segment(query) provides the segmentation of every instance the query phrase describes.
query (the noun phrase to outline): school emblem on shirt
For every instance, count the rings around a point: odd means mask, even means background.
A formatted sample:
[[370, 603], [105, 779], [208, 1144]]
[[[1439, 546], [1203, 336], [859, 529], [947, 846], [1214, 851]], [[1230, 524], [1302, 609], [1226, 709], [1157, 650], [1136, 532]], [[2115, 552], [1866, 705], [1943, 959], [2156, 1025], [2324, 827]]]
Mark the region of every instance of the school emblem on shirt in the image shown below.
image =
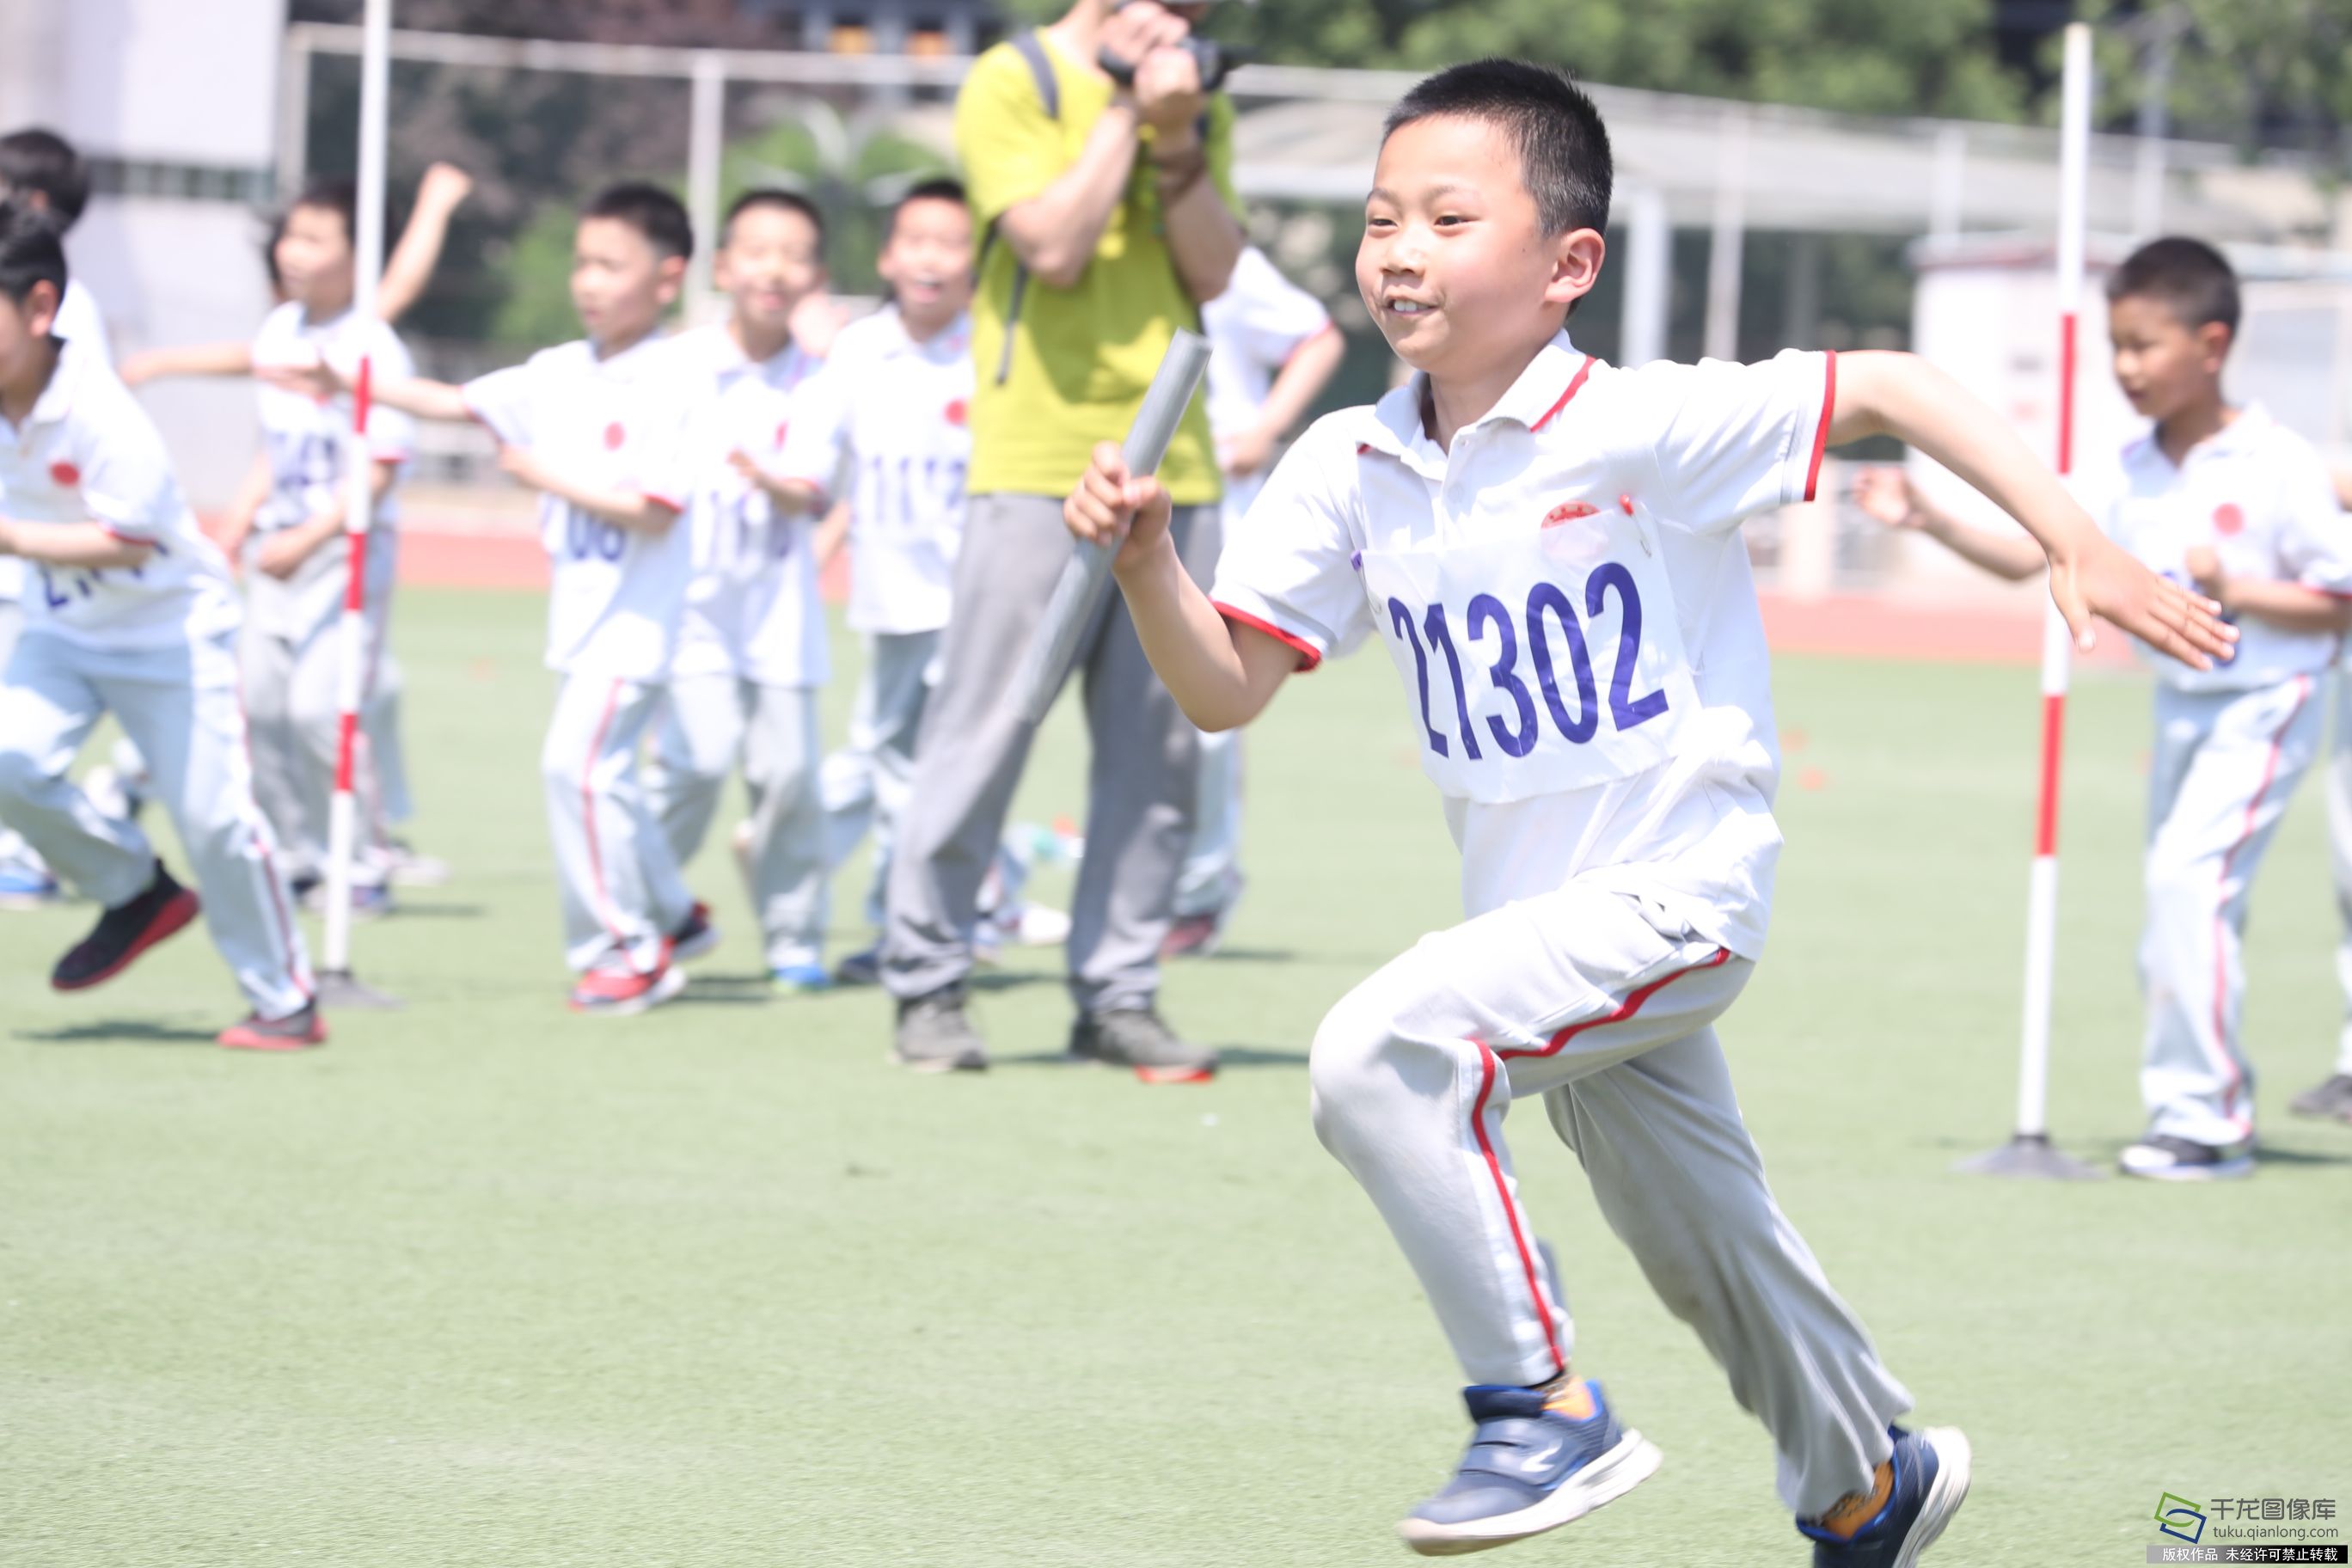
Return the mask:
[[964, 426], [968, 420], [968, 405], [966, 400], [959, 398], [949, 402], [944, 410], [944, 417], [950, 426]]
[[773, 431], [772, 445], [774, 448], [781, 449], [785, 444], [789, 425], [789, 421], [780, 421]]
[[604, 446], [609, 451], [617, 450], [625, 443], [626, 436], [624, 425], [619, 420], [608, 424], [604, 433]]
[[73, 489], [79, 486], [82, 477], [79, 468], [71, 461], [62, 458], [52, 462], [48, 469], [48, 476], [54, 483], [63, 489]]
[[2242, 508], [2234, 502], [2225, 502], [2216, 508], [2212, 515], [2212, 524], [2217, 533], [2226, 537], [2240, 534], [2244, 528], [2244, 515]]
[[1540, 526], [1548, 530], [1575, 519], [1594, 515], [1600, 510], [1591, 503], [1580, 500], [1561, 503], [1547, 513]]

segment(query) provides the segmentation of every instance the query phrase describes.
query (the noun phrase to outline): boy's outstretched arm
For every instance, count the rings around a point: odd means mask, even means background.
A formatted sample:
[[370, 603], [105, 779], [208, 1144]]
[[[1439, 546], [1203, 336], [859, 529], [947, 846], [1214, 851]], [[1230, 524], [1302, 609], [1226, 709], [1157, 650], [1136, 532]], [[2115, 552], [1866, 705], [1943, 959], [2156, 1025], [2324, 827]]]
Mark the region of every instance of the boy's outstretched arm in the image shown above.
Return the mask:
[[[461, 386], [419, 377], [374, 381], [370, 388], [373, 402], [418, 418], [455, 423], [470, 422], [476, 416]], [[353, 392], [354, 375], [322, 360], [309, 363], [256, 366], [255, 378], [272, 385], [313, 398], [329, 399]]]
[[526, 447], [502, 447], [499, 464], [506, 473], [526, 486], [551, 495], [596, 518], [630, 531], [657, 534], [665, 532], [677, 521], [683, 510], [681, 501], [637, 489], [592, 486], [550, 464]]
[[2005, 421], [1942, 371], [1908, 353], [1863, 352], [1839, 355], [1829, 441], [1835, 445], [1878, 434], [1892, 435], [1927, 453], [2012, 515], [2038, 542], [2051, 563], [2051, 595], [2080, 648], [2095, 645], [2095, 616], [2197, 668], [2210, 668], [2210, 656], [2226, 650], [2238, 634], [2218, 619], [2220, 605], [2162, 580], [2105, 537], [2047, 467], [2036, 459]]
[[1189, 719], [1201, 729], [1213, 731], [1237, 728], [1263, 711], [1284, 679], [1299, 667], [1299, 651], [1255, 628], [1227, 623], [1183, 566], [1170, 534], [1171, 500], [1156, 479], [1131, 477], [1118, 446], [1104, 442], [1065, 508], [1066, 523], [1082, 542], [1117, 545], [1113, 571], [1148, 658]]
[[1996, 533], [1962, 521], [1923, 497], [1898, 466], [1863, 468], [1855, 478], [1854, 500], [1865, 514], [1895, 530], [1922, 533], [1982, 570], [2013, 582], [2041, 574], [2049, 562], [2033, 540]]
[[2199, 590], [2220, 603], [2231, 616], [2250, 616], [2286, 631], [2334, 636], [2352, 629], [2352, 599], [2298, 582], [2231, 574], [2223, 567], [2215, 549], [2200, 544], [2188, 550], [2184, 565]]
[[382, 269], [376, 300], [376, 316], [387, 323], [396, 322], [427, 289], [445, 247], [451, 216], [474, 188], [471, 177], [454, 164], [436, 161], [425, 172], [408, 222]]

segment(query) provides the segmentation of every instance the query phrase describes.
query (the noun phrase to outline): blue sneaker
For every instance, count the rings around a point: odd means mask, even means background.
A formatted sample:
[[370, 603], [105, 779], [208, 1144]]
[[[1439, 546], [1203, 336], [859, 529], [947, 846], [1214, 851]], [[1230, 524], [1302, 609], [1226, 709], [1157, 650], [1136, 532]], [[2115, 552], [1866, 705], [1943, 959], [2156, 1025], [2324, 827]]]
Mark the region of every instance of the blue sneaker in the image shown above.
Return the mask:
[[812, 994], [830, 989], [834, 979], [820, 963], [779, 966], [772, 971], [772, 987], [778, 995], [795, 995]]
[[14, 867], [0, 869], [0, 909], [29, 910], [46, 907], [62, 901], [62, 889], [58, 879], [43, 871]]
[[1538, 1388], [1476, 1384], [1465, 1390], [1465, 1400], [1476, 1429], [1452, 1480], [1398, 1526], [1408, 1547], [1423, 1556], [1460, 1554], [1502, 1545], [1562, 1526], [1622, 1496], [1659, 1469], [1664, 1456], [1637, 1432], [1622, 1428], [1606, 1404], [1599, 1384], [1587, 1380]]
[[[1971, 1453], [1967, 1438], [1958, 1428], [1943, 1427], [1914, 1432], [1890, 1426], [1895, 1444], [1885, 1495], [1853, 1496], [1817, 1521], [1797, 1521], [1798, 1531], [1814, 1541], [1814, 1568], [1909, 1568], [1939, 1536], [1965, 1498], [1970, 1480]], [[1874, 1503], [1878, 1505], [1857, 1524], [1852, 1517]]]

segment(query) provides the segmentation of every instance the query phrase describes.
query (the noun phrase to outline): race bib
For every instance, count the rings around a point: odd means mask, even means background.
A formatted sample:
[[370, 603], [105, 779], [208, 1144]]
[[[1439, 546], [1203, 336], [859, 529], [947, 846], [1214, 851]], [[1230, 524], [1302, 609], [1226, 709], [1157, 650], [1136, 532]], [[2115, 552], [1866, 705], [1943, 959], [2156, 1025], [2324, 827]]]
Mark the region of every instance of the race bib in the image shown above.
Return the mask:
[[1393, 552], [1364, 551], [1361, 568], [1376, 626], [1385, 637], [1408, 698], [1424, 773], [1445, 794], [1491, 805], [1589, 787], [1644, 772], [1668, 758], [1698, 703], [1668, 581], [1656, 552], [1656, 528], [1638, 508], [1633, 516], [1613, 508], [1499, 542]]

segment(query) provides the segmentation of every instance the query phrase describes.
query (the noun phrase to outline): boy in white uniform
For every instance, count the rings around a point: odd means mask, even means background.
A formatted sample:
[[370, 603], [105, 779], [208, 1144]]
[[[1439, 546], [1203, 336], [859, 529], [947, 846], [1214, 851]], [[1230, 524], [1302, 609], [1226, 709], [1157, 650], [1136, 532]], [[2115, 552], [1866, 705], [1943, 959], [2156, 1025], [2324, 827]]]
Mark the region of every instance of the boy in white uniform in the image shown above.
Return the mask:
[[[2144, 647], [2158, 680], [2145, 871], [2148, 908], [2139, 962], [2148, 1007], [2141, 1081], [2150, 1128], [2119, 1157], [2126, 1174], [2173, 1181], [2225, 1179], [2252, 1173], [2253, 1072], [2241, 1040], [2246, 892], [2296, 786], [2321, 747], [2323, 704], [2314, 699], [2352, 622], [2352, 530], [2339, 514], [2326, 467], [2309, 445], [2255, 406], [2231, 407], [2221, 381], [2241, 314], [2237, 281], [2225, 258], [2203, 242], [2173, 237], [2137, 249], [2106, 281], [2116, 376], [2135, 408], [2156, 424], [2085, 488], [2112, 538], [2151, 568], [2220, 601], [2242, 634], [2233, 657], [2200, 669]], [[1917, 528], [1995, 574], [2021, 579], [2038, 570], [2041, 557], [2025, 542], [1974, 529], [1915, 499], [1890, 469], [1864, 483], [1864, 501], [1889, 522]]]
[[1465, 1398], [1477, 1429], [1453, 1480], [1401, 1525], [1424, 1554], [1476, 1551], [1556, 1527], [1629, 1490], [1660, 1458], [1570, 1367], [1571, 1328], [1512, 1180], [1501, 1119], [1513, 1100], [1538, 1095], [1583, 1163], [1605, 1217], [1776, 1439], [1781, 1491], [1823, 1566], [1910, 1564], [1964, 1495], [1969, 1455], [1959, 1433], [1889, 1426], [1911, 1404], [1769, 1194], [1712, 1026], [1744, 985], [1762, 945], [1780, 838], [1769, 806], [1777, 775], [1765, 642], [1738, 521], [1811, 492], [1824, 444], [1886, 431], [1916, 443], [1985, 490], [2049, 544], [2057, 602], [2085, 642], [2094, 613], [2186, 652], [2228, 644], [2209, 609], [2109, 544], [1999, 417], [1911, 355], [1788, 353], [1765, 364], [1605, 368], [1571, 346], [1562, 319], [1599, 278], [1612, 175], [1607, 134], [1588, 98], [1548, 68], [1489, 59], [1426, 79], [1390, 115], [1356, 266], [1360, 289], [1385, 337], [1418, 374], [1379, 404], [1319, 420], [1287, 454], [1221, 563], [1212, 599], [1188, 578], [1169, 540], [1167, 495], [1105, 443], [1065, 513], [1079, 538], [1120, 543], [1114, 570], [1150, 659], [1196, 724], [1224, 729], [1261, 712], [1282, 682], [1354, 635], [1386, 639], [1400, 668], [1412, 735], [1462, 852], [1465, 922], [1427, 937], [1340, 1000], [1318, 1030], [1309, 1063], [1317, 1132], [1366, 1189], [1413, 1267], [1471, 1384]]
[[43, 212], [0, 202], [0, 554], [28, 563], [28, 624], [0, 676], [0, 816], [72, 885], [105, 907], [95, 930], [56, 965], [51, 984], [67, 992], [100, 984], [197, 917], [198, 896], [175, 882], [135, 825], [101, 816], [68, 775], [78, 749], [108, 711], [146, 754], [193, 868], [215, 941], [253, 1007], [250, 1017], [218, 1037], [224, 1047], [294, 1050], [326, 1039], [268, 827], [253, 802], [233, 639], [239, 616], [224, 560], [200, 531], [172, 476], [160, 436], [122, 384], [96, 358], [67, 353], [50, 332], [68, 273], [53, 223]]
[[[257, 393], [269, 474], [267, 498], [241, 519], [250, 529], [223, 545], [243, 555], [247, 581], [247, 616], [242, 647], [246, 707], [254, 735], [257, 793], [289, 852], [289, 873], [298, 887], [326, 877], [330, 810], [339, 752], [340, 617], [348, 589], [350, 554], [343, 469], [352, 412], [348, 395], [324, 401], [262, 380]], [[312, 185], [290, 206], [274, 248], [276, 269], [289, 298], [266, 318], [250, 348], [256, 371], [330, 362], [347, 377], [367, 355], [379, 381], [406, 381], [415, 374], [406, 348], [382, 318], [360, 319], [352, 309], [354, 191], [349, 181], [329, 180]], [[414, 421], [394, 408], [373, 410], [367, 433], [375, 507], [368, 540], [363, 608], [362, 712], [375, 702], [399, 549], [394, 482], [414, 445]], [[354, 909], [377, 913], [389, 903], [379, 781], [362, 734], [355, 780], [362, 834], [352, 871]]]
[[[0, 200], [12, 198], [29, 209], [47, 212], [61, 237], [71, 229], [87, 205], [89, 181], [86, 165], [71, 144], [49, 131], [35, 128], [0, 136]], [[57, 879], [19, 834], [0, 826], [0, 908], [33, 909], [56, 901], [62, 893]], [[50, 333], [66, 343], [68, 352], [112, 368], [101, 311], [86, 286], [77, 279], [68, 279]], [[0, 556], [0, 668], [4, 668], [23, 624], [26, 574], [22, 562]]]
[[[639, 784], [637, 749], [661, 704], [691, 568], [688, 531], [676, 526], [690, 489], [686, 437], [705, 405], [704, 380], [660, 334], [660, 321], [679, 293], [692, 242], [689, 220], [677, 198], [653, 185], [626, 182], [605, 190], [583, 208], [576, 236], [571, 292], [588, 335], [459, 386], [420, 379], [379, 385], [378, 402], [424, 418], [480, 420], [503, 442], [502, 467], [541, 495], [542, 542], [553, 562], [547, 664], [564, 677], [541, 760], [560, 879], [566, 963], [579, 977], [569, 1000], [575, 1012], [633, 1015], [674, 997], [686, 984], [672, 948], [716, 941], [696, 910]], [[347, 388], [331, 364], [309, 374], [271, 373], [283, 384], [321, 392]]]
[[[1318, 398], [1344, 358], [1345, 342], [1320, 300], [1284, 278], [1263, 251], [1253, 246], [1243, 249], [1225, 291], [1202, 307], [1202, 325], [1213, 349], [1207, 377], [1208, 415], [1226, 486], [1222, 503], [1224, 539], [1234, 540], [1265, 480], [1276, 449]], [[1203, 735], [1192, 838], [1174, 892], [1175, 921], [1161, 946], [1164, 957], [1213, 952], [1244, 885], [1238, 860], [1242, 818], [1242, 759], [1235, 731]]]
[[[789, 437], [768, 478], [780, 499], [815, 508], [845, 470], [848, 473], [854, 570], [847, 620], [867, 644], [868, 658], [855, 700], [848, 747], [824, 763], [828, 868], [840, 865], [870, 826], [875, 837], [875, 878], [866, 903], [866, 918], [879, 927], [895, 821], [908, 795], [928, 679], [950, 609], [954, 559], [961, 538], [971, 441], [966, 411], [972, 389], [969, 316], [973, 231], [962, 188], [953, 180], [935, 180], [911, 187], [894, 208], [877, 267], [893, 298], [880, 311], [843, 330], [823, 371], [806, 387]], [[845, 961], [844, 978], [871, 979], [871, 951]]]
[[[797, 311], [824, 288], [822, 220], [814, 205], [790, 192], [757, 190], [740, 197], [727, 214], [713, 276], [733, 302], [729, 320], [680, 336], [675, 350], [706, 381], [710, 405], [692, 435], [689, 515], [693, 573], [656, 744], [659, 765], [650, 784], [650, 801], [677, 865], [689, 865], [708, 835], [726, 780], [740, 758], [751, 810], [738, 850], [760, 924], [772, 986], [782, 994], [823, 989], [823, 818], [817, 782], [817, 690], [827, 676], [827, 651], [811, 521], [759, 486], [760, 464], [773, 460], [803, 406], [802, 390], [818, 365], [792, 331]], [[705, 910], [698, 904], [685, 956], [715, 944]]]

